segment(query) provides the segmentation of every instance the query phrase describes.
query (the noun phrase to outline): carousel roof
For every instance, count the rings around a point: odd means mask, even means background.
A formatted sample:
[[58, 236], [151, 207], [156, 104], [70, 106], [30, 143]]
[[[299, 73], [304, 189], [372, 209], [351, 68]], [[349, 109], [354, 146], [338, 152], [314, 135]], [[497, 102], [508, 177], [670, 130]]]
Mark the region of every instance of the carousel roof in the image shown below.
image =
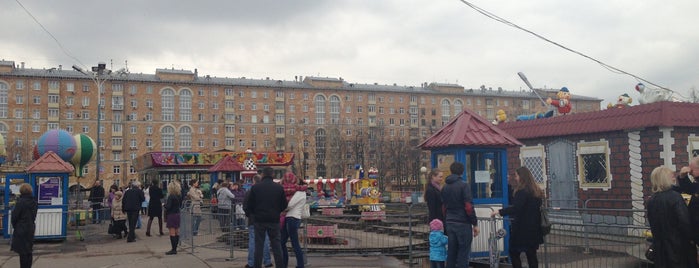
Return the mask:
[[226, 155], [224, 158], [219, 161], [213, 166], [206, 171], [211, 172], [225, 172], [238, 171], [242, 171], [247, 170], [239, 162], [233, 159], [230, 155]]
[[612, 108], [600, 111], [572, 114], [532, 120], [503, 123], [497, 126], [518, 139], [528, 139], [540, 137], [572, 135], [638, 129], [649, 127], [699, 127], [699, 103], [671, 102], [666, 101], [620, 108]]
[[70, 164], [62, 160], [57, 154], [52, 151], [48, 151], [38, 159], [28, 166], [25, 170], [26, 172], [31, 173], [70, 173], [74, 171], [74, 167]]
[[440, 129], [421, 143], [418, 147], [425, 149], [441, 148], [455, 146], [515, 146], [522, 145], [520, 142], [509, 134], [503, 131], [481, 116], [467, 109], [460, 113]]

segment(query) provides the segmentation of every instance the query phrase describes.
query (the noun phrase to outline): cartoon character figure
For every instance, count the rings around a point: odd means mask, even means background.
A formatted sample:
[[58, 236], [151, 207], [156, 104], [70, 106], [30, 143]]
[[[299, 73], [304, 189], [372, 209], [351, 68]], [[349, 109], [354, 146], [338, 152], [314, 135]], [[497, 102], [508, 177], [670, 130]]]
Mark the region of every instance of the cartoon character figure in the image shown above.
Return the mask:
[[630, 106], [631, 102], [632, 104], [632, 99], [627, 93], [620, 95], [615, 106], [617, 108], [622, 108]]
[[506, 122], [507, 116], [504, 110], [500, 109], [496, 112], [496, 118], [493, 122], [494, 125], [498, 125], [500, 123]]
[[560, 114], [564, 114], [570, 113], [571, 109], [571, 105], [570, 100], [571, 96], [569, 91], [566, 87], [562, 87], [557, 94], [557, 96], [558, 100], [552, 100], [551, 98], [547, 98], [546, 103], [555, 106]]
[[552, 110], [550, 110], [546, 112], [539, 112], [532, 114], [525, 115], [521, 115], [517, 116], [516, 120], [519, 121], [523, 121], [536, 119], [543, 118], [548, 118], [552, 116], [554, 111]]
[[662, 89], [658, 88], [652, 89], [645, 88], [645, 84], [639, 83], [635, 86], [636, 91], [638, 91], [641, 95], [639, 98], [639, 104], [646, 104], [663, 101], [668, 101], [672, 100], [672, 92]]
[[372, 166], [372, 167], [369, 168], [368, 173], [368, 177], [371, 178], [378, 178], [378, 170], [377, 168]]
[[380, 193], [377, 188], [374, 187], [373, 186], [369, 192], [369, 197], [372, 198], [379, 198], [380, 194]]

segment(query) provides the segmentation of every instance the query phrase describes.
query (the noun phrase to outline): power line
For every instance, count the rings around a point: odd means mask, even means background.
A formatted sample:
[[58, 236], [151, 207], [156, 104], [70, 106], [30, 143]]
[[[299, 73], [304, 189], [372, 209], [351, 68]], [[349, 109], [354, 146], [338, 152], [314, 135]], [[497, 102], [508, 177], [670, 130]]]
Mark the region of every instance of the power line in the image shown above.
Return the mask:
[[646, 83], [682, 96], [682, 95], [670, 89], [656, 84], [638, 76], [634, 74], [627, 72], [603, 62], [585, 54], [565, 46], [540, 35], [534, 32], [520, 26], [496, 15], [473, 4], [465, 0], [458, 0], [485, 16], [489, 18], [502, 23], [509, 26], [520, 30], [528, 33], [536, 37], [568, 51], [593, 61], [599, 64], [604, 68], [612, 72], [619, 74], [624, 74], [632, 77], [639, 81], [642, 81]]
[[53, 39], [58, 45], [61, 48], [62, 52], [72, 59], [74, 60], [84, 67], [86, 66], [78, 59], [71, 54], [61, 43], [48, 29], [41, 24], [38, 20], [19, 0], [15, 0], [18, 4], [35, 22]]

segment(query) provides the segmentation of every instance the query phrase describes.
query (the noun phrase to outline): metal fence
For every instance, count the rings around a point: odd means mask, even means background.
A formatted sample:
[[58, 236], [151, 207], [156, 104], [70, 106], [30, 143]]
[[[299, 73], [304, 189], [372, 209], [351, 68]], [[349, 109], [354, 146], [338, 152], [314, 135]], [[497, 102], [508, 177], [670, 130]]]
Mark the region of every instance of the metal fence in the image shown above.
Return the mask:
[[[550, 208], [549, 213], [553, 226], [551, 234], [547, 235], [538, 252], [540, 267], [648, 267], [653, 266], [643, 257], [647, 246], [645, 235], [649, 228], [643, 223], [629, 219], [645, 218], [644, 210], [591, 208], [573, 209]], [[425, 204], [388, 203], [386, 209], [386, 219], [381, 221], [363, 221], [360, 216], [351, 214], [333, 215], [314, 214], [309, 218], [303, 219], [299, 235], [305, 254], [310, 257], [335, 256], [363, 256], [378, 255], [393, 256], [404, 261], [409, 267], [429, 267], [429, 227], [427, 223], [427, 209]], [[227, 213], [213, 212], [210, 207], [204, 206], [201, 214], [195, 214], [186, 206], [182, 214], [182, 228], [180, 232], [183, 243], [190, 245], [193, 253], [197, 247], [218, 248], [232, 260], [248, 248], [248, 232], [246, 226], [237, 224], [234, 220], [238, 217], [234, 210]], [[471, 259], [473, 263], [488, 266], [508, 266], [507, 237], [498, 240], [499, 231], [509, 219], [484, 217], [479, 217], [480, 235], [473, 240]], [[483, 216], [489, 215], [490, 207], [479, 206], [476, 214]], [[193, 235], [194, 222], [199, 222], [197, 235]], [[288, 243], [286, 248], [293, 257], [293, 251]], [[498, 263], [491, 263], [492, 256], [497, 257]]]

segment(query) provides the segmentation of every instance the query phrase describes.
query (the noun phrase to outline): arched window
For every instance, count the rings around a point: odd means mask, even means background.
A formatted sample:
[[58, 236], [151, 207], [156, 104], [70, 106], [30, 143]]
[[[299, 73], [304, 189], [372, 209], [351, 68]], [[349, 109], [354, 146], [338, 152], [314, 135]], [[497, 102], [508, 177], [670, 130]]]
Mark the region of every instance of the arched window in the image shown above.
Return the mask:
[[184, 89], [180, 91], [179, 102], [179, 111], [180, 121], [192, 121], [192, 109], [191, 111], [192, 103], [192, 92], [188, 89]]
[[454, 100], [454, 115], [456, 115], [460, 113], [464, 110], [463, 102], [459, 99], [455, 99], [457, 100]]
[[174, 150], [175, 130], [172, 126], [166, 126], [162, 128], [161, 133], [161, 149], [164, 151], [172, 151]]
[[[162, 120], [166, 122], [169, 122], [173, 121], [174, 117], [174, 90], [168, 88], [163, 90], [161, 96], [162, 111], [161, 109], [162, 116]], [[173, 132], [174, 134], [174, 129]]]
[[0, 118], [7, 118], [8, 116], [8, 85], [5, 83], [0, 82]]
[[192, 147], [192, 130], [189, 126], [184, 126], [180, 128], [179, 133], [179, 146], [181, 151], [191, 151]]
[[326, 100], [324, 96], [322, 95], [317, 95], [315, 98], [316, 124], [319, 125], [324, 125], [325, 123], [325, 104]]
[[330, 114], [331, 124], [339, 124], [340, 120], [340, 100], [338, 96], [332, 95], [334, 96], [330, 96]]
[[442, 125], [446, 124], [449, 121], [450, 117], [450, 111], [451, 109], [449, 100], [445, 99], [441, 101], [442, 115]]

